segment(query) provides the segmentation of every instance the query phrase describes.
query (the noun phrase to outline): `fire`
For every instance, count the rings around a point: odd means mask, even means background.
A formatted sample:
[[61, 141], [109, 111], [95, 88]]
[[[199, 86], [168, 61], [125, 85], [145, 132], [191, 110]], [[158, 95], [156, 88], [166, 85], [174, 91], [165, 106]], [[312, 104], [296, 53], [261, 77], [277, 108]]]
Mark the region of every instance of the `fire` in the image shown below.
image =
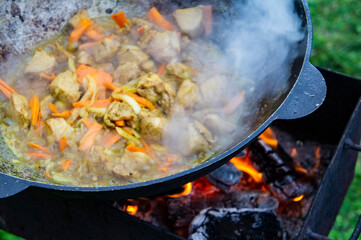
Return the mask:
[[297, 202], [302, 200], [304, 197], [303, 193], [301, 196], [300, 194], [300, 196], [293, 199], [292, 200], [293, 202]]
[[137, 205], [128, 205], [126, 208], [126, 212], [130, 214], [131, 215], [135, 215], [137, 213], [138, 207]]
[[275, 135], [272, 129], [271, 128], [267, 128], [260, 136], [260, 138], [270, 146], [275, 149], [278, 145], [278, 141], [276, 140]]
[[293, 158], [296, 158], [298, 155], [297, 149], [296, 148], [292, 148], [290, 156]]
[[184, 185], [183, 186], [183, 190], [184, 188], [183, 192], [177, 194], [167, 195], [168, 197], [175, 198], [187, 195], [191, 193], [192, 189], [192, 182], [190, 182]]
[[245, 172], [251, 176], [255, 181], [259, 183], [262, 182], [262, 173], [261, 173], [254, 169], [253, 165], [252, 164], [248, 159], [247, 157], [243, 158], [237, 157], [235, 157], [230, 160], [235, 166], [238, 170]]

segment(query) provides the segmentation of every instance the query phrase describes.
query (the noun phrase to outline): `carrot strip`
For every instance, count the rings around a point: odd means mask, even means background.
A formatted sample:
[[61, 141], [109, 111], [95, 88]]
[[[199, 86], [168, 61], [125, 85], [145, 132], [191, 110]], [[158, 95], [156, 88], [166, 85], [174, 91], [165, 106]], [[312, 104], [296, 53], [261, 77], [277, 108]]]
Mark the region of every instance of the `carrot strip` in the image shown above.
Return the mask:
[[157, 74], [159, 75], [163, 75], [164, 74], [166, 69], [166, 65], [165, 64], [161, 64], [158, 69]]
[[225, 106], [223, 110], [226, 114], [231, 114], [243, 101], [245, 96], [245, 92], [244, 90], [239, 93]]
[[126, 147], [126, 151], [127, 150], [131, 152], [141, 152], [146, 153], [146, 149], [143, 147], [137, 147], [131, 144], [130, 144]]
[[29, 142], [28, 145], [34, 148], [36, 148], [40, 150], [42, 150], [48, 152], [52, 152], [52, 151], [45, 147], [43, 147], [35, 143], [31, 142]]
[[93, 29], [90, 29], [84, 33], [85, 36], [92, 40], [96, 41], [100, 41], [106, 37], [104, 34], [99, 33]]
[[52, 113], [52, 116], [55, 117], [66, 118], [70, 117], [71, 113], [71, 111], [69, 110], [65, 110], [67, 111], [64, 111], [60, 113]]
[[102, 108], [106, 108], [110, 105], [111, 101], [110, 99], [104, 99], [102, 100], [94, 100], [93, 104], [91, 104], [91, 100], [89, 100], [81, 102], [77, 102], [73, 103], [73, 107], [78, 108], [85, 107], [90, 106], [88, 107]]
[[140, 37], [141, 36], [144, 34], [144, 29], [145, 31], [144, 26], [143, 26], [139, 28], [138, 27], [137, 31]]
[[59, 142], [59, 151], [62, 152], [67, 148], [67, 141], [65, 136], [61, 137], [61, 138]]
[[92, 124], [89, 118], [86, 118], [81, 121], [88, 127], [86, 128], [90, 128]]
[[54, 73], [50, 76], [47, 75], [42, 73], [41, 75], [40, 73], [40, 77], [46, 79], [50, 81], [53, 81], [55, 77], [55, 74]]
[[124, 128], [121, 129], [123, 130], [127, 133], [131, 135], [133, 135], [133, 132], [131, 130]]
[[82, 79], [87, 75], [89, 74], [93, 74], [97, 82], [97, 85], [100, 86], [104, 85], [105, 82], [110, 83], [114, 82], [113, 81], [113, 77], [107, 73], [103, 71], [91, 67], [84, 65], [82, 65], [78, 67], [75, 73], [78, 75], [78, 82], [81, 83], [82, 83]]
[[118, 120], [120, 121], [116, 121], [115, 124], [116, 126], [121, 127], [125, 126], [125, 121], [123, 120]]
[[154, 110], [155, 108], [153, 104], [148, 99], [141, 97], [136, 94], [130, 93], [125, 93], [125, 95], [127, 95], [131, 97], [137, 102], [140, 104], [144, 105], [145, 106], [151, 110]]
[[67, 160], [63, 161], [60, 165], [63, 170], [66, 171], [68, 170], [72, 162], [72, 160]]
[[104, 84], [103, 85], [107, 88], [113, 91], [115, 91], [118, 87], [112, 84], [113, 83], [104, 82]]
[[96, 140], [97, 135], [101, 132], [103, 128], [102, 125], [101, 125], [96, 122], [93, 122], [85, 134], [80, 141], [80, 143], [78, 149], [81, 151], [85, 151], [92, 147], [94, 144]]
[[128, 25], [128, 21], [126, 17], [124, 12], [123, 11], [112, 15], [111, 14], [111, 18], [117, 23], [120, 28], [124, 28], [127, 23]]
[[163, 17], [155, 7], [154, 7], [147, 13], [146, 17], [151, 21], [158, 25], [160, 27], [164, 29], [164, 30], [173, 31], [176, 29], [173, 24], [172, 24], [163, 18]]
[[143, 143], [144, 147], [146, 150], [147, 154], [153, 158], [153, 159], [158, 160], [158, 159], [155, 154], [153, 150], [150, 145], [145, 142], [141, 137], [140, 139], [142, 143]]
[[212, 12], [212, 6], [210, 5], [206, 6], [205, 5], [203, 9], [204, 13], [204, 24], [205, 36], [209, 36], [212, 31], [212, 23], [213, 19]]
[[197, 75], [197, 70], [195, 68], [191, 67], [190, 68], [190, 69], [194, 75]]
[[34, 152], [27, 152], [27, 155], [34, 158], [52, 158], [54, 155], [46, 153]]
[[12, 88], [1, 79], [0, 80], [0, 90], [6, 97], [10, 99], [11, 98], [11, 94], [14, 93], [16, 93]]
[[102, 137], [101, 141], [105, 146], [110, 147], [112, 146], [122, 138], [121, 135], [119, 135], [116, 131], [112, 131], [106, 134]]
[[38, 117], [37, 121], [36, 128], [40, 127], [41, 123], [41, 111], [39, 111]]
[[55, 105], [53, 103], [49, 103], [49, 107], [53, 114], [54, 113], [58, 113], [58, 112]]
[[88, 28], [90, 27], [91, 23], [89, 19], [87, 19], [81, 18], [78, 23], [74, 29], [71, 33], [69, 38], [68, 43], [75, 42], [79, 40], [79, 39]]
[[39, 100], [37, 95], [35, 95], [31, 98], [30, 102], [31, 118], [31, 122], [32, 126], [36, 126], [38, 120], [39, 110], [40, 112]]
[[90, 42], [86, 43], [79, 45], [78, 49], [81, 50], [88, 49], [94, 47], [97, 42]]

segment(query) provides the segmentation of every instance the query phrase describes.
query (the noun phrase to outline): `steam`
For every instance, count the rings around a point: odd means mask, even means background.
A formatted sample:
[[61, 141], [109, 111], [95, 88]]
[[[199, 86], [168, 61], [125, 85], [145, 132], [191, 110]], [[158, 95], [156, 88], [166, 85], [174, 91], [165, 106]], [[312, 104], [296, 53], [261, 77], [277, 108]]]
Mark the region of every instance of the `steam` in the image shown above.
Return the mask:
[[[305, 36], [301, 21], [296, 12], [293, 0], [244, 0], [234, 1], [228, 9], [238, 16], [232, 16], [231, 24], [223, 22], [219, 23], [215, 22], [214, 27], [223, 29], [214, 29], [214, 33], [218, 33], [215, 39], [222, 43], [223, 54], [215, 57], [202, 47], [196, 50], [196, 57], [209, 71], [199, 73], [196, 80], [199, 86], [213, 78], [222, 78], [218, 88], [209, 88], [210, 94], [204, 94], [204, 88], [199, 90], [203, 98], [201, 104], [203, 110], [186, 111], [173, 113], [167, 128], [172, 130], [170, 135], [167, 129], [164, 143], [168, 148], [181, 154], [185, 145], [189, 147], [194, 129], [189, 126], [195, 120], [205, 124], [201, 120], [210, 113], [228, 122], [219, 122], [220, 126], [228, 123], [228, 127], [219, 131], [210, 130], [218, 143], [227, 146], [240, 136], [245, 137], [254, 130], [249, 127], [252, 123], [247, 123], [243, 118], [257, 112], [259, 101], [266, 96], [274, 96], [278, 95], [287, 89], [293, 61], [298, 55], [297, 45]], [[242, 110], [237, 112], [230, 117], [224, 114], [223, 108], [224, 104], [210, 104], [204, 95], [209, 95], [214, 100], [220, 97], [228, 103], [238, 92], [246, 90], [246, 99], [243, 103]], [[236, 119], [237, 126], [232, 126], [232, 122]], [[195, 58], [192, 54], [189, 58]], [[204, 111], [205, 105], [208, 109]]]
[[291, 63], [298, 53], [293, 50], [298, 42], [303, 39], [304, 33], [301, 28], [301, 22], [298, 15], [296, 14], [293, 0], [252, 0], [250, 1], [234, 1], [234, 7], [239, 11], [239, 18], [236, 19], [233, 26], [226, 45], [226, 53], [234, 64], [233, 69], [237, 76], [241, 78], [250, 80], [254, 83], [254, 87], [259, 89], [261, 88], [263, 93], [274, 94], [278, 92], [285, 87], [285, 83], [290, 75]]

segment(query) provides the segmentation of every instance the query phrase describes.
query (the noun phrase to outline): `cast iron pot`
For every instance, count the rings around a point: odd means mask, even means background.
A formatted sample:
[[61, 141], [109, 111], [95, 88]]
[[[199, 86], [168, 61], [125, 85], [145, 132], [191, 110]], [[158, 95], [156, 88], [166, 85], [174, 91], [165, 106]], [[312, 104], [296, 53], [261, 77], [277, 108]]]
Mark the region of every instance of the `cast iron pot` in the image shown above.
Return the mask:
[[[7, 169], [6, 173], [0, 173], [0, 198], [11, 196], [27, 188], [35, 190], [49, 191], [78, 197], [89, 197], [103, 199], [110, 199], [133, 198], [158, 194], [173, 189], [207, 174], [228, 161], [256, 138], [276, 119], [290, 119], [299, 118], [309, 114], [318, 108], [322, 103], [326, 94], [326, 87], [324, 79], [320, 73], [309, 61], [312, 45], [312, 27], [309, 9], [305, 0], [295, 0], [294, 4], [297, 13], [302, 22], [302, 27], [305, 34], [294, 50], [300, 53], [290, 62], [291, 70], [290, 78], [286, 79], [287, 89], [273, 98], [268, 104], [261, 107], [253, 117], [253, 121], [248, 130], [239, 136], [231, 147], [218, 153], [208, 161], [190, 169], [166, 177], [144, 182], [110, 187], [85, 187], [63, 186], [39, 182], [25, 171], [11, 170], [12, 166], [7, 160], [11, 155], [4, 142], [0, 143], [0, 151], [2, 160], [0, 170]], [[177, 8], [184, 8], [201, 4], [212, 4], [215, 21], [213, 35], [217, 35], [216, 42], [227, 36], [223, 26], [231, 26], [233, 20], [240, 11], [233, 5], [239, 1], [229, 1], [213, 0], [201, 2], [192, 0], [184, 1], [178, 0], [170, 1], [154, 0], [146, 1], [142, 0], [124, 1], [87, 1], [67, 0], [59, 4], [52, 1], [32, 0], [23, 2], [6, 0], [1, 3], [1, 16], [5, 16], [5, 20], [0, 26], [0, 42], [1, 46], [0, 57], [5, 59], [8, 55], [21, 53], [34, 46], [42, 39], [52, 36], [62, 28], [70, 17], [78, 11], [84, 8], [90, 11], [91, 16], [104, 15], [124, 10], [127, 15], [143, 16], [146, 11], [155, 5], [162, 13], [171, 12]]]

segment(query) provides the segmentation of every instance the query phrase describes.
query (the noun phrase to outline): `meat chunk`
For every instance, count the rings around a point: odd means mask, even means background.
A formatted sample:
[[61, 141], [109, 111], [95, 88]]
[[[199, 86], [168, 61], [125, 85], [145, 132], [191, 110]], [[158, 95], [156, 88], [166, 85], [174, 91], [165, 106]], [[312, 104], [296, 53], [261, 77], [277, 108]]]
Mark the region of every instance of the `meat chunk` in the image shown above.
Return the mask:
[[186, 79], [190, 79], [193, 77], [193, 73], [192, 72], [191, 67], [183, 63], [179, 62], [175, 63], [169, 63], [166, 68], [167, 70], [167, 74], [172, 75], [173, 75], [177, 78], [179, 82], [181, 82]]
[[79, 90], [80, 86], [78, 82], [77, 81], [77, 77], [72, 71], [68, 70], [59, 74], [58, 74], [49, 86], [49, 90], [52, 94], [54, 96], [67, 103], [72, 103], [77, 101], [80, 97], [81, 93]]
[[185, 80], [181, 85], [178, 91], [177, 96], [178, 103], [179, 103], [186, 107], [186, 108], [191, 107], [199, 103], [199, 99], [200, 99], [197, 85], [190, 80]]
[[139, 178], [142, 172], [144, 172], [151, 168], [154, 163], [153, 159], [147, 154], [140, 152], [131, 152], [127, 150], [125, 150], [125, 151], [121, 159], [120, 158], [120, 163], [113, 168], [112, 171], [116, 177], [123, 178]]
[[164, 128], [167, 123], [167, 119], [164, 117], [145, 117], [141, 119], [140, 124], [141, 134], [144, 139], [149, 141], [158, 142], [162, 140], [163, 138], [163, 134]]
[[186, 34], [192, 38], [195, 38], [200, 37], [203, 32], [204, 27], [203, 26], [204, 17], [203, 16], [203, 6], [199, 6], [197, 7], [190, 8], [184, 9], [179, 9], [174, 12], [174, 16], [178, 25], [180, 28], [182, 32]]
[[40, 105], [40, 109], [42, 118], [46, 119], [50, 117], [52, 113], [52, 112], [49, 107], [49, 104], [56, 100], [55, 99], [52, 95], [47, 95], [41, 100]]
[[172, 59], [176, 59], [180, 52], [180, 40], [178, 34], [175, 32], [168, 31], [162, 32], [158, 32], [154, 30], [147, 30], [143, 35], [140, 42], [140, 45], [143, 50], [150, 55], [157, 61], [163, 63], [169, 63]]
[[146, 61], [149, 59], [149, 55], [148, 55], [142, 51], [139, 47], [131, 45], [127, 45], [127, 46], [122, 47], [117, 55], [117, 59], [119, 63], [124, 62], [130, 62], [138, 64], [138, 65], [145, 61]]
[[201, 124], [197, 121], [194, 121], [194, 123], [188, 123], [186, 127], [185, 131], [183, 131], [180, 137], [180, 141], [178, 145], [180, 151], [183, 155], [188, 156], [193, 154], [197, 154], [208, 150], [212, 147], [215, 142], [215, 139], [213, 139], [211, 133]]
[[138, 86], [137, 93], [142, 96], [146, 98], [154, 104], [160, 99], [160, 93], [162, 93], [165, 89], [164, 83], [162, 79], [156, 74], [152, 73], [142, 76], [138, 84]]
[[45, 73], [49, 73], [53, 70], [56, 65], [56, 59], [53, 55], [46, 51], [42, 49], [38, 48], [36, 48], [33, 56], [31, 60], [25, 68], [24, 73], [36, 74]]
[[93, 175], [100, 176], [105, 175], [111, 172], [113, 163], [112, 160], [114, 159], [105, 154], [104, 149], [105, 151], [105, 148], [101, 146], [94, 146], [91, 150], [87, 156], [87, 160], [89, 172], [95, 174]]
[[29, 113], [29, 103], [25, 96], [19, 94], [13, 93], [6, 109], [6, 114], [12, 121], [25, 128], [27, 128], [29, 125], [30, 114]]
[[73, 28], [75, 28], [81, 18], [86, 19], [90, 19], [89, 15], [88, 14], [87, 10], [83, 9], [81, 10], [74, 15], [68, 22]]
[[132, 120], [137, 117], [136, 116], [133, 111], [129, 105], [123, 102], [117, 102], [115, 101], [109, 105], [105, 114], [104, 115], [104, 122], [107, 126], [112, 127], [114, 128], [115, 126], [114, 122], [117, 121], [124, 120], [128, 121]]
[[113, 76], [113, 77], [115, 80], [114, 82], [122, 85], [127, 83], [127, 82], [136, 78], [140, 76], [139, 75], [141, 71], [138, 66], [135, 62], [127, 62], [125, 63], [121, 63], [118, 68], [114, 71]]
[[203, 121], [204, 126], [206, 126], [212, 133], [217, 134], [225, 134], [233, 132], [236, 128], [236, 125], [234, 124], [230, 121], [225, 120], [222, 118], [217, 114], [209, 114], [204, 117], [202, 123]]
[[79, 51], [77, 55], [77, 62], [80, 64], [88, 65], [92, 65], [94, 61], [93, 56], [92, 58], [91, 54], [86, 51]]
[[200, 91], [203, 97], [203, 101], [206, 105], [219, 106], [226, 104], [229, 98], [230, 93], [233, 89], [228, 87], [227, 79], [222, 75], [217, 75], [207, 80], [200, 85]]
[[152, 73], [142, 76], [138, 84], [138, 86], [137, 93], [142, 96], [146, 98], [154, 104], [156, 103], [158, 104], [162, 107], [164, 111], [167, 111], [173, 105], [175, 96], [176, 94], [173, 88], [168, 84], [164, 82], [163, 81], [157, 74]]
[[61, 137], [65, 136], [68, 140], [72, 138], [71, 137], [74, 131], [72, 127], [62, 118], [50, 118], [45, 121], [45, 127], [46, 137], [49, 144], [53, 144], [60, 141]]
[[103, 62], [109, 60], [113, 57], [114, 57], [118, 50], [120, 46], [120, 43], [117, 41], [119, 40], [106, 38], [96, 44], [92, 49], [94, 58], [96, 62]]

